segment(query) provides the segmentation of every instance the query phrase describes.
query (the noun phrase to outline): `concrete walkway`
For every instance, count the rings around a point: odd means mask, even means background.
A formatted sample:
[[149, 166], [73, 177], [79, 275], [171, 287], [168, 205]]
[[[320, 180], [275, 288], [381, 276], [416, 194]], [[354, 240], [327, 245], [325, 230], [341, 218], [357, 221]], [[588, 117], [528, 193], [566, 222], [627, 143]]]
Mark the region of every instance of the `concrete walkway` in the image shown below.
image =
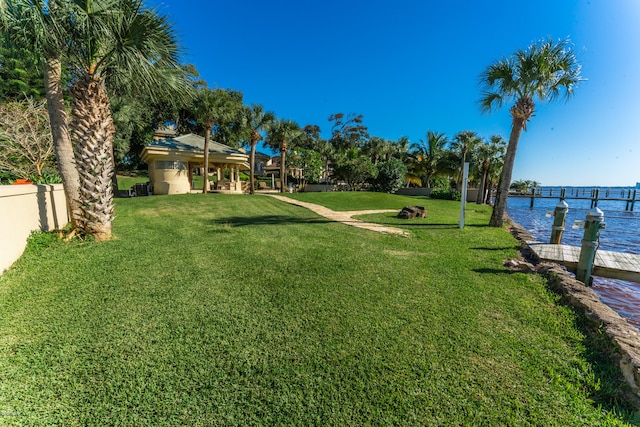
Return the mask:
[[357, 215], [380, 213], [398, 212], [398, 209], [376, 210], [346, 211], [334, 211], [320, 205], [300, 201], [283, 196], [277, 195], [268, 195], [282, 201], [306, 208], [330, 220], [378, 232], [397, 235], [408, 236], [408, 233], [399, 228], [385, 226], [378, 224], [365, 222], [351, 217]]

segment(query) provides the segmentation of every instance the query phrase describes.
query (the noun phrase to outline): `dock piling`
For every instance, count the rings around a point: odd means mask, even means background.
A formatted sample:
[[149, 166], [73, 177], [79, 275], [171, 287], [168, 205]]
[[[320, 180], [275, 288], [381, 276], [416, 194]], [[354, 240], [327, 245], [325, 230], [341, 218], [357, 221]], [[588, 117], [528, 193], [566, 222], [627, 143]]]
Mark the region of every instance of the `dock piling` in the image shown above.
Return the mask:
[[605, 228], [604, 217], [604, 213], [599, 208], [595, 207], [587, 213], [584, 228], [585, 229], [576, 273], [576, 278], [588, 286], [592, 284], [592, 274], [595, 255], [599, 244], [600, 230]]
[[552, 231], [550, 240], [550, 244], [560, 244], [562, 239], [563, 234], [565, 227], [565, 221], [567, 213], [569, 209], [568, 204], [564, 201], [562, 201], [556, 205], [554, 212], [554, 222], [552, 227]]

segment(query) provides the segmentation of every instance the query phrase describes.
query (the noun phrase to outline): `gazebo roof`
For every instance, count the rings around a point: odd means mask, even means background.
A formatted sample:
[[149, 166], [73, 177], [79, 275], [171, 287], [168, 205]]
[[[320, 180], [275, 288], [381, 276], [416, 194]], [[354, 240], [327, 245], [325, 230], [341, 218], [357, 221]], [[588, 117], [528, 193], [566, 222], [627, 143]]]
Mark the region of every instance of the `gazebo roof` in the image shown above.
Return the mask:
[[[172, 137], [153, 141], [147, 145], [148, 147], [161, 148], [159, 147], [170, 149], [192, 151], [204, 151], [204, 137], [193, 134], [188, 134], [177, 137]], [[210, 139], [209, 150], [210, 153], [230, 154], [235, 154], [246, 155], [246, 151], [233, 148]]]
[[[152, 141], [143, 148], [142, 155], [142, 160], [148, 164], [153, 160], [160, 160], [164, 158], [177, 157], [187, 161], [195, 163], [202, 162], [204, 158], [204, 137], [193, 134], [182, 135], [182, 136], [166, 138]], [[233, 148], [215, 141], [211, 140], [209, 144], [209, 164], [235, 164], [239, 165], [244, 169], [250, 169], [248, 161], [249, 157], [245, 150]]]

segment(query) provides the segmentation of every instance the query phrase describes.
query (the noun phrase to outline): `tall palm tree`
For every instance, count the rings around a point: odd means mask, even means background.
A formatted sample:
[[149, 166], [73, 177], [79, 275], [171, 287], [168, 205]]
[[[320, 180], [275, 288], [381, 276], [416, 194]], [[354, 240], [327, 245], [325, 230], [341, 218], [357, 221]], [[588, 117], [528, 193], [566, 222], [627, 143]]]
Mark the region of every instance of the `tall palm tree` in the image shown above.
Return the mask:
[[280, 177], [281, 183], [280, 188], [280, 192], [284, 192], [286, 187], [286, 154], [288, 149], [304, 136], [304, 132], [296, 122], [284, 119], [278, 119], [270, 127], [268, 131], [266, 142], [267, 145], [273, 148], [278, 148], [280, 152]]
[[456, 134], [451, 144], [451, 149], [455, 152], [459, 153], [460, 159], [460, 168], [457, 182], [458, 190], [462, 189], [463, 182], [462, 184], [464, 166], [467, 160], [467, 154], [469, 151], [473, 151], [474, 147], [482, 141], [475, 131], [465, 130]]
[[35, 57], [40, 57], [43, 69], [47, 106], [58, 170], [61, 177], [71, 224], [74, 229], [80, 229], [82, 224], [82, 211], [80, 207], [80, 182], [78, 172], [76, 168], [73, 147], [68, 127], [67, 111], [65, 107], [62, 80], [62, 61], [68, 42], [68, 37], [62, 25], [68, 11], [56, 0], [49, 0], [48, 4], [34, 0], [7, 0], [0, 6], [0, 21], [3, 30], [13, 44], [24, 48], [36, 53]]
[[499, 108], [506, 102], [516, 101], [510, 109], [512, 125], [503, 168], [489, 225], [495, 227], [502, 227], [518, 142], [522, 133], [535, 111], [535, 101], [553, 101], [561, 96], [568, 99], [572, 96], [577, 85], [584, 80], [581, 76], [581, 67], [571, 47], [569, 39], [565, 39], [555, 43], [551, 39], [532, 44], [525, 50], [519, 50], [507, 58], [503, 58], [490, 65], [481, 75], [481, 82], [485, 88], [480, 101], [481, 109], [486, 112], [490, 112], [495, 108]]
[[257, 143], [263, 138], [261, 132], [268, 130], [275, 120], [275, 114], [269, 110], [265, 112], [262, 105], [258, 104], [252, 104], [251, 106], [244, 109], [245, 121], [248, 127], [250, 144], [251, 148], [250, 155], [250, 194], [255, 194], [255, 159]]
[[209, 153], [210, 141], [213, 128], [222, 121], [236, 112], [232, 107], [232, 100], [228, 92], [222, 89], [210, 89], [207, 87], [202, 87], [198, 89], [197, 94], [194, 100], [193, 113], [196, 122], [204, 127], [204, 149], [203, 169], [204, 173], [203, 188], [203, 195], [209, 191], [208, 168], [209, 170]]
[[108, 83], [111, 87], [125, 86], [133, 80], [139, 89], [152, 92], [178, 81], [166, 79], [169, 70], [179, 69], [178, 59], [179, 49], [173, 29], [167, 19], [144, 7], [141, 0], [94, 0], [90, 1], [76, 1], [69, 3], [70, 12], [66, 21], [66, 31], [69, 36], [69, 64], [74, 76], [71, 92], [72, 96], [72, 140], [75, 145], [76, 161], [81, 184], [80, 189], [83, 213], [83, 230], [98, 240], [110, 239], [113, 216], [113, 191], [110, 182], [114, 170], [113, 159], [114, 126], [110, 111], [110, 101], [106, 88]]
[[426, 140], [420, 139], [419, 142], [411, 145], [411, 153], [416, 162], [424, 174], [425, 178], [424, 184], [426, 188], [431, 188], [431, 178], [440, 172], [444, 151], [448, 143], [448, 139], [444, 133], [439, 133], [428, 130], [426, 136]]

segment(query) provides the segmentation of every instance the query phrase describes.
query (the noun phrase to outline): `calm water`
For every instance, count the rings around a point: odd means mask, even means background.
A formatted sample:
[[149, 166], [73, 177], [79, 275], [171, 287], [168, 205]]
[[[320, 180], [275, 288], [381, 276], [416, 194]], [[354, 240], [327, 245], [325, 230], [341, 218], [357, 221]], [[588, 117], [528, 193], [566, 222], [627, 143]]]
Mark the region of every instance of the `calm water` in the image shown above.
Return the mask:
[[[637, 254], [640, 253], [640, 199], [636, 203], [633, 212], [625, 211], [626, 203], [622, 201], [608, 201], [600, 200], [597, 205], [604, 213], [606, 228], [600, 232], [600, 249]], [[537, 241], [548, 242], [550, 237], [553, 217], [546, 217], [546, 212], [553, 211], [560, 198], [548, 199], [536, 199], [532, 210], [529, 197], [509, 197], [507, 211], [510, 217], [525, 228]], [[604, 302], [634, 325], [640, 328], [640, 284], [616, 280], [594, 277], [593, 289]], [[565, 199], [569, 207], [562, 243], [580, 247], [584, 231], [581, 227], [576, 229], [572, 228], [575, 220], [583, 221], [591, 207], [591, 200]], [[600, 188], [600, 197], [604, 197], [608, 189], [610, 197], [620, 197], [623, 190], [627, 194], [629, 188], [618, 187], [609, 189]], [[571, 193], [590, 196], [591, 187], [567, 189], [566, 196], [570, 197]], [[551, 190], [554, 195], [559, 194], [559, 187], [550, 188], [542, 189], [542, 195], [548, 195]]]

